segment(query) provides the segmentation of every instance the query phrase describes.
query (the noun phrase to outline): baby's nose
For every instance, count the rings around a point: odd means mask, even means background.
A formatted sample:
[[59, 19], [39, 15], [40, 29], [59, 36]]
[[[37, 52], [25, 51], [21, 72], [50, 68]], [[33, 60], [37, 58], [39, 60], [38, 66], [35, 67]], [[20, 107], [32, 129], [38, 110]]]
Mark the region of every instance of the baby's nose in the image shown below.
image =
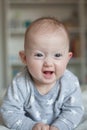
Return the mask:
[[49, 67], [53, 66], [53, 63], [51, 58], [50, 57], [46, 57], [44, 60], [44, 65], [45, 67]]

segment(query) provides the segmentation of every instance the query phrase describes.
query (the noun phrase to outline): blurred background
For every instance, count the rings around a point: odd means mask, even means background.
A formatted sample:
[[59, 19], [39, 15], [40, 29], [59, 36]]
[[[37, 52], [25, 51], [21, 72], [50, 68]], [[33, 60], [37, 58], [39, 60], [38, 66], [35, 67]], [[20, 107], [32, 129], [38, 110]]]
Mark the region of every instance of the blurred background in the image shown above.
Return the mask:
[[31, 23], [31, 22], [37, 18], [44, 16], [51, 16], [56, 17], [60, 20], [66, 25], [68, 29], [70, 34], [71, 50], [73, 52], [73, 56], [68, 66], [68, 67], [74, 74], [78, 76], [81, 86], [82, 90], [87, 83], [87, 0], [0, 0], [0, 96], [2, 96], [4, 92], [5, 89], [7, 88], [15, 74], [20, 71], [23, 66], [21, 62], [18, 54], [19, 50], [23, 49], [24, 38], [24, 34], [26, 29]]

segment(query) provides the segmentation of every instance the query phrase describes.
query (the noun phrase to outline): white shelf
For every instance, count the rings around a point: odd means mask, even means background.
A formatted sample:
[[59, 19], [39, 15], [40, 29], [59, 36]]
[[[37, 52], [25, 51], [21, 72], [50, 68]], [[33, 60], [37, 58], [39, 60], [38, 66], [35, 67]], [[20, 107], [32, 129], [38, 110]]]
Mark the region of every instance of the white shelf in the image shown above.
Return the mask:
[[9, 3], [12, 4], [18, 4], [16, 5], [21, 4], [76, 4], [80, 1], [78, 0], [72, 0], [74, 1], [70, 0], [36, 0], [38, 1], [34, 0], [9, 0]]
[[9, 28], [9, 33], [12, 35], [24, 35], [24, 34], [26, 30], [26, 28], [11, 28], [10, 30]]
[[15, 66], [19, 67], [17, 66], [21, 67], [25, 65], [20, 62], [13, 62], [15, 63], [10, 63], [10, 67], [11, 66], [15, 67], [13, 66], [17, 67]]
[[[26, 30], [26, 28], [11, 28], [10, 30], [9, 28], [9, 33], [12, 35], [24, 35]], [[72, 33], [79, 33], [80, 31], [79, 27], [68, 27], [69, 32]]]

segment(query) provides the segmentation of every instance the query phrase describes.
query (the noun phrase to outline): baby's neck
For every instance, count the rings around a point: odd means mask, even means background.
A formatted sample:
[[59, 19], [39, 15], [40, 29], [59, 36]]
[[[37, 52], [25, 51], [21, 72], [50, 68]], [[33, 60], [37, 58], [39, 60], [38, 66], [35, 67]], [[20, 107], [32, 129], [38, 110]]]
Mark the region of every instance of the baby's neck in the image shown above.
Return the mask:
[[35, 86], [38, 91], [41, 95], [45, 95], [46, 94], [54, 87], [55, 83], [51, 84], [50, 86], [50, 84], [44, 85], [39, 85], [35, 84]]

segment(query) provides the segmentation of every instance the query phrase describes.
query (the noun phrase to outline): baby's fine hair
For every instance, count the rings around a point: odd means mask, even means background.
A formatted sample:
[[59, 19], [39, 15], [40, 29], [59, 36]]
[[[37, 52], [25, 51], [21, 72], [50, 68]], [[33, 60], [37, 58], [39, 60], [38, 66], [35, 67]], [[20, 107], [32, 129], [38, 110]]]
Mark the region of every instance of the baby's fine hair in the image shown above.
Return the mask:
[[64, 30], [67, 36], [68, 40], [70, 40], [69, 37], [68, 29], [66, 27], [63, 23], [64, 22], [59, 21], [57, 18], [53, 17], [43, 17], [39, 18], [32, 22], [31, 25], [30, 24], [25, 33], [25, 39], [24, 48], [26, 48], [26, 44], [28, 40], [29, 43], [29, 38], [31, 33], [33, 32], [35, 35], [35, 31], [37, 34], [37, 31], [40, 31], [44, 33], [47, 31], [47, 32], [51, 32], [56, 31], [60, 29]]

